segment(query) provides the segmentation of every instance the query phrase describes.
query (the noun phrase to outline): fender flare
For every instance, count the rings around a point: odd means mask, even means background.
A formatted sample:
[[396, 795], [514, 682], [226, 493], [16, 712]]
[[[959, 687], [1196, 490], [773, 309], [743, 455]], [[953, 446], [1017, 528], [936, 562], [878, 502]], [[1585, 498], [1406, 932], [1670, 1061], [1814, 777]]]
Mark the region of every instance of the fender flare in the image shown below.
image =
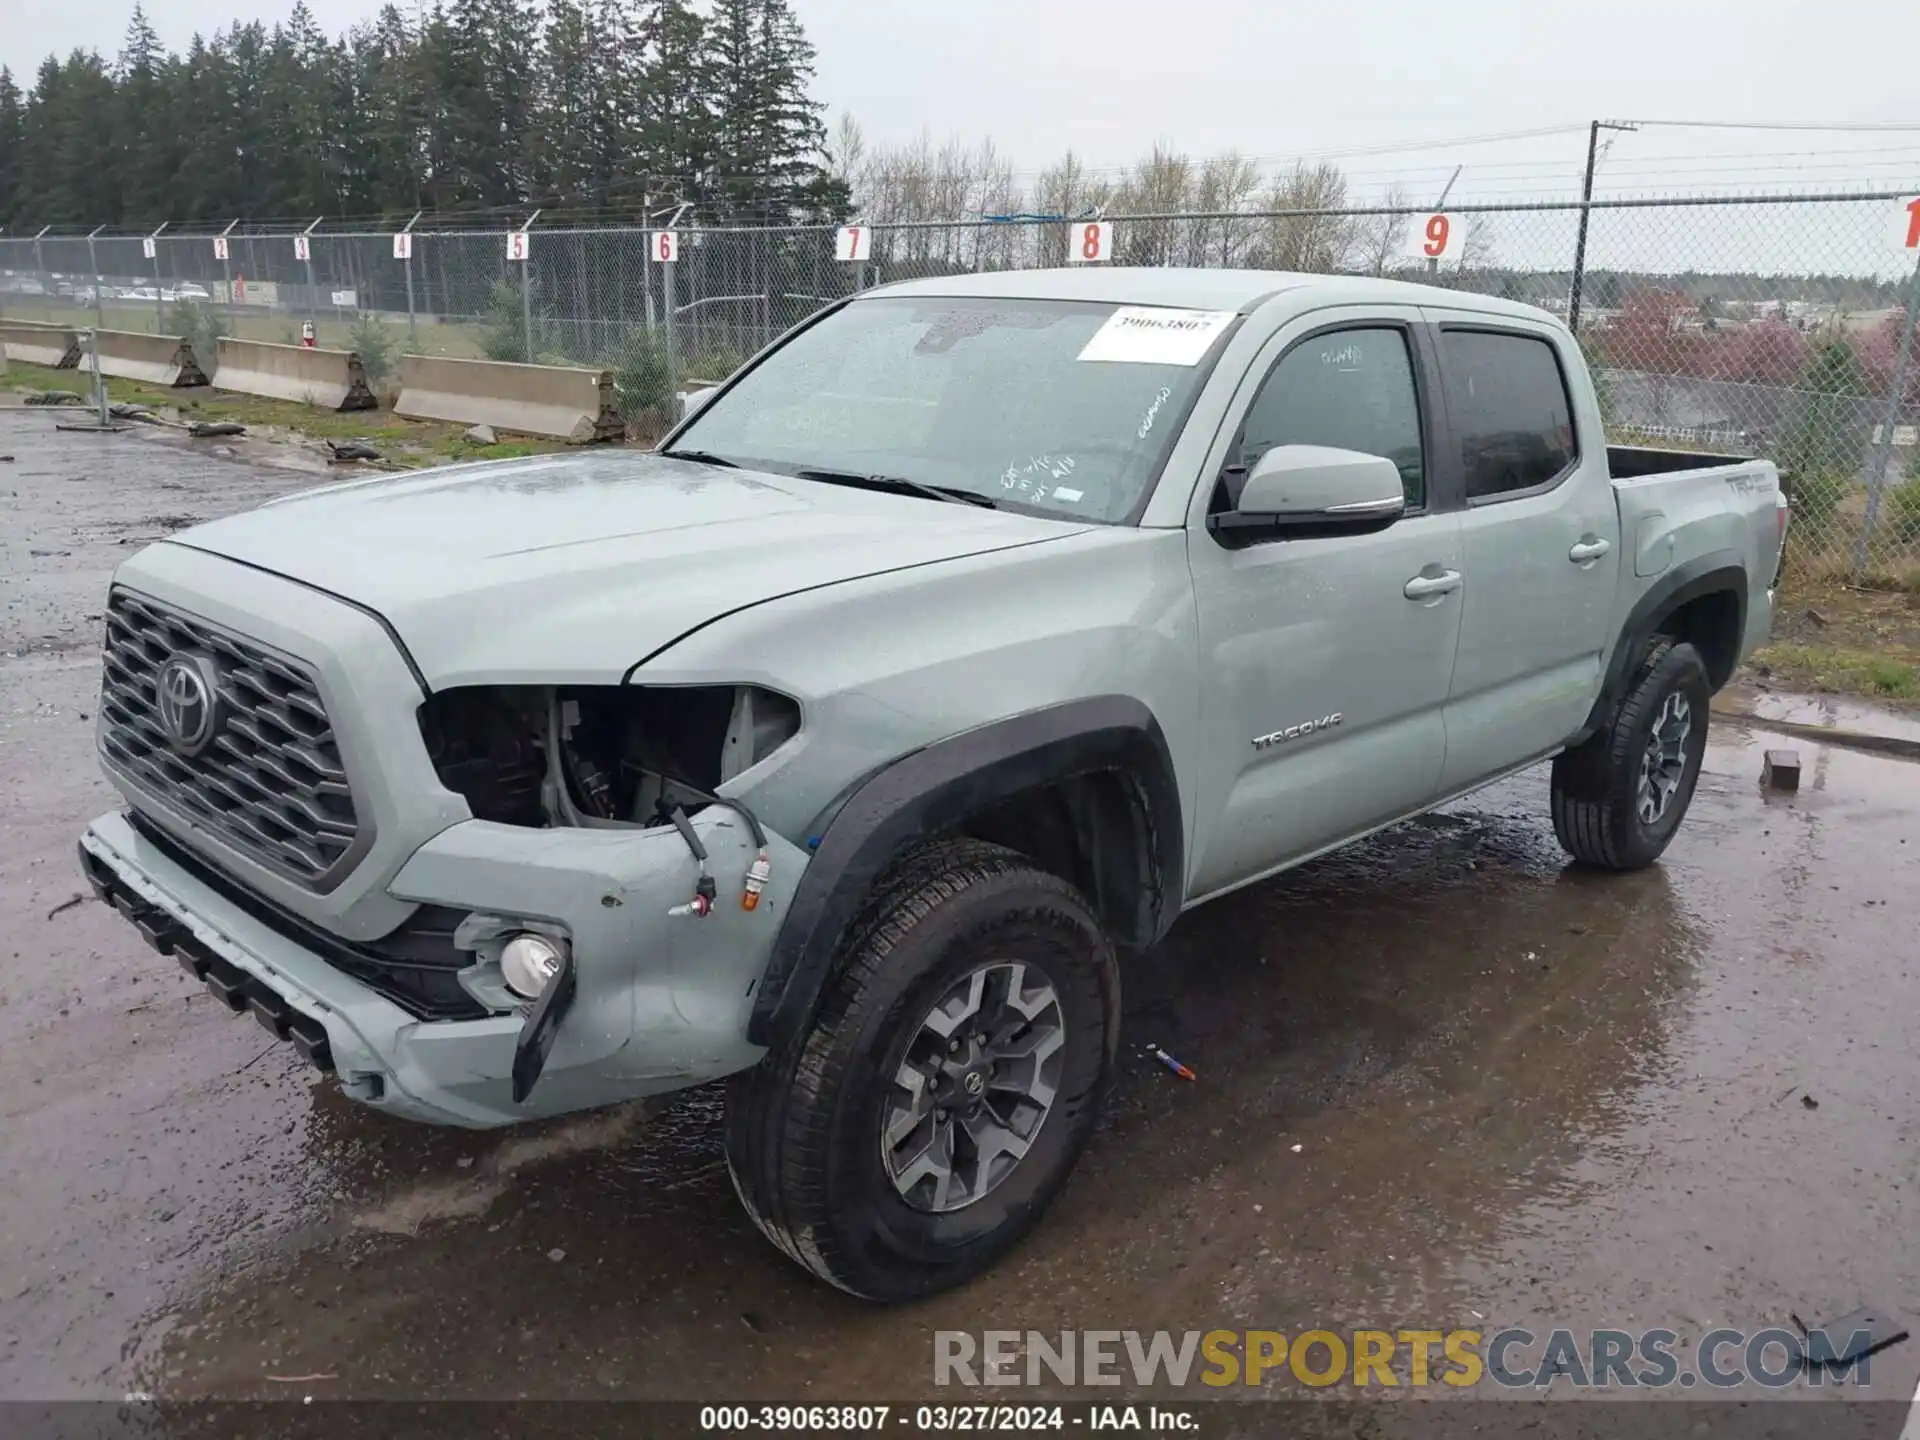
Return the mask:
[[751, 1042], [772, 1048], [796, 1035], [811, 1019], [830, 974], [835, 951], [877, 879], [897, 854], [922, 839], [953, 829], [985, 808], [1035, 787], [1096, 773], [1119, 772], [1128, 777], [1136, 846], [1143, 846], [1146, 868], [1119, 944], [1144, 948], [1164, 935], [1180, 911], [1184, 884], [1184, 828], [1175, 773], [1164, 733], [1149, 709], [1134, 697], [1111, 695], [1066, 702], [977, 727], [909, 753], [873, 773], [853, 789], [821, 835], [777, 935], [764, 976], [755, 991], [747, 1032]]
[[1631, 685], [1635, 666], [1667, 619], [1685, 605], [1707, 594], [1732, 593], [1737, 601], [1739, 633], [1744, 635], [1749, 597], [1749, 579], [1744, 562], [1736, 550], [1723, 549], [1683, 562], [1662, 575], [1631, 609], [1610, 659], [1599, 696], [1580, 731], [1569, 742], [1569, 749], [1605, 729]]

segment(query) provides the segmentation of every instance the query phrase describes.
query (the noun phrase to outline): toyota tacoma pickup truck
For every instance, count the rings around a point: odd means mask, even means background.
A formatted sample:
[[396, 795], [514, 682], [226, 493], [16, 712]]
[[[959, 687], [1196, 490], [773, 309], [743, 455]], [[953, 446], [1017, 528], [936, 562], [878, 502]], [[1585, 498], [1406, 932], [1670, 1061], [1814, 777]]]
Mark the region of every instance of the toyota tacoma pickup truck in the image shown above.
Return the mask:
[[795, 1262], [855, 1295], [894, 1302], [956, 1283], [992, 1263], [1036, 1223], [1086, 1144], [1117, 1055], [1122, 974], [1186, 910], [1548, 759], [1553, 830], [1577, 863], [1623, 871], [1654, 862], [1687, 813], [1706, 743], [1709, 698], [1767, 631], [1787, 509], [1771, 464], [1609, 446], [1583, 355], [1562, 323], [1522, 304], [1388, 281], [1264, 272], [1094, 268], [938, 278], [875, 289], [829, 307], [759, 354], [649, 453], [603, 450], [476, 464], [320, 488], [176, 534], [124, 562], [108, 596], [98, 753], [125, 802], [80, 838], [85, 874], [154, 947], [296, 1048], [358, 1101], [416, 1121], [487, 1128], [725, 1080], [725, 1145], [736, 1190], [759, 1228]]

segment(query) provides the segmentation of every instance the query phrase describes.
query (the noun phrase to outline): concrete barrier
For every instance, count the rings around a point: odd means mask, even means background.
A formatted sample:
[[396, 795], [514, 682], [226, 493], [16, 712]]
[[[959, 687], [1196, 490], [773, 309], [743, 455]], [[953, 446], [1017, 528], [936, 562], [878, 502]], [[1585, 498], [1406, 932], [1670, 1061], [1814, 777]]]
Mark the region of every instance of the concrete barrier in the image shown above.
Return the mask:
[[68, 327], [24, 321], [0, 321], [0, 358], [62, 369], [76, 368], [82, 352], [78, 332]]
[[95, 332], [101, 370], [106, 375], [171, 388], [206, 386], [207, 379], [196, 360], [189, 342], [180, 336], [160, 336], [138, 332], [99, 330]]
[[377, 401], [369, 387], [360, 357], [353, 351], [311, 348], [222, 337], [218, 342], [218, 366], [214, 385], [219, 390], [287, 400], [335, 411], [355, 411], [375, 408]]
[[401, 358], [399, 396], [394, 413], [411, 418], [486, 425], [503, 430], [582, 443], [622, 438], [625, 426], [617, 410], [611, 373], [604, 370], [406, 355]]

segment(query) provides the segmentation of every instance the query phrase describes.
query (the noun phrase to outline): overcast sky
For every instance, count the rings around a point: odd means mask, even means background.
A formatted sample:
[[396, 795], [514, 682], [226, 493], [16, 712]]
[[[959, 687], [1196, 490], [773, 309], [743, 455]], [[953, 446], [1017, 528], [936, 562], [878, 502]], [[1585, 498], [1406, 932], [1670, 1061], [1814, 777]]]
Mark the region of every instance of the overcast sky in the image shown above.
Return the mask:
[[[1197, 156], [1234, 148], [1264, 158], [1336, 152], [1362, 194], [1396, 180], [1437, 193], [1456, 163], [1467, 166], [1456, 199], [1565, 194], [1576, 184], [1586, 136], [1573, 132], [1483, 144], [1450, 143], [1463, 138], [1584, 123], [1597, 116], [1767, 121], [1920, 122], [1913, 75], [1920, 48], [1920, 6], [1904, 0], [1345, 0], [1330, 4], [1254, 0], [795, 0], [819, 54], [817, 93], [834, 112], [852, 112], [875, 139], [992, 135], [1024, 170], [1037, 168], [1070, 146], [1096, 165], [1120, 165], [1162, 138]], [[1878, 183], [1920, 190], [1920, 133], [1847, 135], [1649, 130], [1617, 141], [1603, 169], [1603, 184], [1634, 193], [1756, 183], [1804, 185]], [[83, 46], [118, 51], [131, 0], [1, 0], [0, 59], [26, 84], [45, 52]], [[148, 0], [148, 17], [170, 48], [239, 18], [283, 19], [293, 0]], [[379, 0], [324, 0], [311, 6], [334, 29], [374, 13]], [[1432, 148], [1353, 153], [1418, 141]]]

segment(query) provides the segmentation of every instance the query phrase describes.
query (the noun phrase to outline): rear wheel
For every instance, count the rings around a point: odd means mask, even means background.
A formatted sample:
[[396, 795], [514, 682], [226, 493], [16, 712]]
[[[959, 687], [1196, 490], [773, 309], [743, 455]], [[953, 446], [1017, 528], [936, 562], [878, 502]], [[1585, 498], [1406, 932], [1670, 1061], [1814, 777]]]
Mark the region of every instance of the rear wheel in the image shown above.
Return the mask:
[[1640, 869], [1656, 860], [1677, 832], [1693, 796], [1705, 750], [1711, 686], [1704, 664], [1694, 646], [1660, 639], [1643, 660], [1632, 687], [1608, 728], [1555, 759], [1552, 774], [1552, 815], [1557, 837], [1568, 853], [1584, 863], [1615, 870]]
[[864, 1298], [897, 1302], [957, 1284], [992, 1264], [1029, 1230], [1065, 1181], [1092, 1129], [1117, 1043], [1119, 984], [1113, 950], [1086, 900], [1070, 885], [1005, 848], [962, 839], [929, 845], [893, 868], [847, 936], [813, 1026], [729, 1084], [726, 1149], [737, 1192], [759, 1228], [787, 1254], [823, 1279]]

